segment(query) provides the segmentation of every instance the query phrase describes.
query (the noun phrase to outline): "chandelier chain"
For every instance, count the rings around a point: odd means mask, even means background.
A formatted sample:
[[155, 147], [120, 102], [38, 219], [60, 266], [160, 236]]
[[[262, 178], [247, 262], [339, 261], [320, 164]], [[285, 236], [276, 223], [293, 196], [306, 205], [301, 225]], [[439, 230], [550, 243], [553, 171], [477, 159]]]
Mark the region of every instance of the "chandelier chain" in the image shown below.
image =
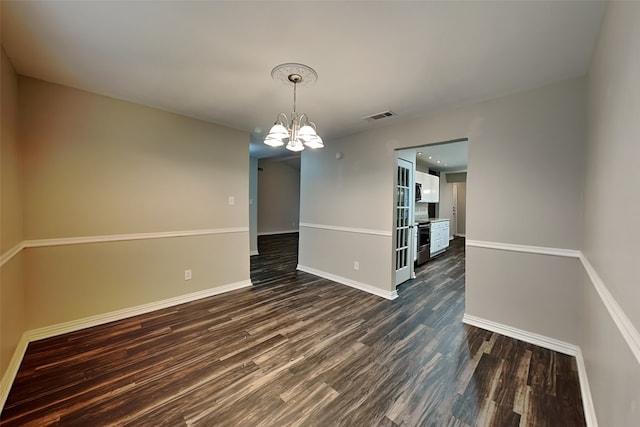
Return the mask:
[[296, 113], [296, 96], [297, 90], [296, 92], [297, 86], [297, 81], [294, 81], [294, 89], [293, 106], [293, 114], [295, 117]]

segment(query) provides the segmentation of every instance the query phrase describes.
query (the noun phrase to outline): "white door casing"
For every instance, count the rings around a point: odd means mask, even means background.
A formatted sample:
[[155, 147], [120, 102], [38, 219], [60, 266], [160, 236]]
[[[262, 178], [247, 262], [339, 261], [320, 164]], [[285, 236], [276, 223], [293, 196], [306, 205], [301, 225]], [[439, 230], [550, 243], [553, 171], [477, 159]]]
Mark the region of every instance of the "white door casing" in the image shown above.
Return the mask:
[[450, 222], [450, 226], [451, 228], [450, 233], [453, 237], [457, 235], [457, 209], [458, 191], [457, 182], [452, 185], [453, 190], [452, 209], [452, 219]]

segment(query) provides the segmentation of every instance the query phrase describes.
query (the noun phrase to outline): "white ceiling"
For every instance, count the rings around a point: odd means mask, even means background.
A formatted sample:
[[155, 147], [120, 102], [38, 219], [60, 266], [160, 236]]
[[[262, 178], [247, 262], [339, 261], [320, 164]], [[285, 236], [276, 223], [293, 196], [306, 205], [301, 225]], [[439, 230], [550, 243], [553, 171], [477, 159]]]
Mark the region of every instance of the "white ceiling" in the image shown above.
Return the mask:
[[416, 159], [417, 163], [421, 163], [434, 170], [448, 172], [466, 171], [468, 162], [468, 140], [442, 144], [430, 145], [416, 148]]
[[[270, 79], [271, 68], [283, 62], [299, 62], [311, 66], [320, 74], [316, 84], [298, 91], [298, 111], [308, 113], [328, 146], [331, 139], [441, 109], [507, 94], [586, 74], [606, 4], [593, 1], [293, 1], [14, 1], [2, 1], [2, 42], [18, 73], [33, 77], [163, 109], [251, 132], [251, 140], [260, 142], [279, 111], [290, 112], [292, 105], [292, 89]], [[399, 116], [375, 122], [364, 121], [363, 117], [386, 110], [395, 111]]]

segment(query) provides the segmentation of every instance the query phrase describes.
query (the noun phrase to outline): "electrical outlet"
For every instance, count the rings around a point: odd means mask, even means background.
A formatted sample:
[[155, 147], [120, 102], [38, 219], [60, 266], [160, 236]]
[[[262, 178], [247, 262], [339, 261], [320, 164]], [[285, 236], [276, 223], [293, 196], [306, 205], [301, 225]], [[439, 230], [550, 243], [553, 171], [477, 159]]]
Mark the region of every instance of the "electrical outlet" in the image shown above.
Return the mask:
[[353, 266], [354, 270], [359, 270], [360, 267], [359, 262], [360, 261], [354, 261]]
[[184, 270], [184, 279], [185, 281], [193, 279], [192, 278], [192, 270], [190, 269], [186, 269], [188, 270]]

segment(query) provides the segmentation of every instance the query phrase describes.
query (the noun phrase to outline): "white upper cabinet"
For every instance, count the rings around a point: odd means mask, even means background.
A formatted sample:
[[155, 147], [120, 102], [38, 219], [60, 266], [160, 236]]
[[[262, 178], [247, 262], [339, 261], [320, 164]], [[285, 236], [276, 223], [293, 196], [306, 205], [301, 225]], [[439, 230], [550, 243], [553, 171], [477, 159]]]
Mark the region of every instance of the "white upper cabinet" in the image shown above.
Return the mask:
[[428, 173], [427, 177], [428, 176], [430, 180], [430, 193], [431, 197], [429, 201], [429, 202], [434, 203], [439, 203], [439, 178], [438, 176], [430, 175]]
[[439, 177], [422, 172], [416, 171], [415, 181], [421, 185], [422, 193], [419, 202], [430, 203], [439, 203]]

